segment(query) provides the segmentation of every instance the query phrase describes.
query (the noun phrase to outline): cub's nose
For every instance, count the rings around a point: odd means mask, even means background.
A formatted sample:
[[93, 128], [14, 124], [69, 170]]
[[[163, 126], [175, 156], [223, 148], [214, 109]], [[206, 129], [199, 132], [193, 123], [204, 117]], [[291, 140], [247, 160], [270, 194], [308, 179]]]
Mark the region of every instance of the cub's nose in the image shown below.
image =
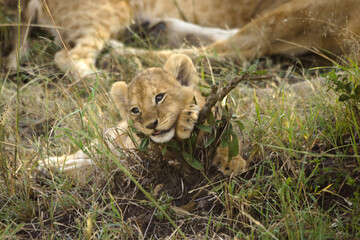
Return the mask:
[[158, 124], [158, 120], [155, 120], [155, 121], [147, 125], [146, 124], [146, 128], [151, 129], [155, 129]]

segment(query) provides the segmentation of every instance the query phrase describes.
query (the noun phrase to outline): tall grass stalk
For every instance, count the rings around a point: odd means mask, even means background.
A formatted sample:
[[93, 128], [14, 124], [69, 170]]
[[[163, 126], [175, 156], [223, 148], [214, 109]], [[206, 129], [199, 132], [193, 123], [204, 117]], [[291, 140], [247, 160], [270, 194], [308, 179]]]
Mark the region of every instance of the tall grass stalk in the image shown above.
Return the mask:
[[18, 161], [18, 147], [20, 143], [19, 130], [20, 113], [19, 115], [20, 107], [20, 86], [21, 82], [20, 69], [20, 59], [21, 53], [20, 55], [21, 47], [21, 13], [22, 12], [21, 5], [21, 1], [19, 0], [18, 3], [18, 26], [17, 47], [17, 70], [16, 68], [17, 74], [17, 85], [16, 92], [17, 96], [16, 109], [16, 120], [15, 133], [14, 160], [14, 164], [12, 170], [12, 188], [13, 194], [15, 191], [15, 179], [17, 169]]

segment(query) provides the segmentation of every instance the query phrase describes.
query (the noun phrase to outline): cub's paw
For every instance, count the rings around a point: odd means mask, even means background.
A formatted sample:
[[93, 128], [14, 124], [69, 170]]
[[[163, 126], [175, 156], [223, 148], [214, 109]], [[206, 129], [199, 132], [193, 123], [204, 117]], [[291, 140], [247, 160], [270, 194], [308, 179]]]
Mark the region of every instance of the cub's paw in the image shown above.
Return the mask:
[[229, 175], [233, 174], [236, 175], [241, 173], [242, 171], [246, 169], [247, 165], [246, 161], [240, 156], [239, 155], [232, 158], [230, 162], [228, 159], [228, 148], [224, 148], [220, 147], [218, 147], [216, 155], [213, 160], [213, 164], [217, 169], [219, 171], [225, 175]]
[[179, 115], [176, 127], [176, 133], [177, 137], [181, 139], [185, 139], [189, 138], [192, 131], [198, 119], [199, 112], [200, 110], [199, 106], [198, 106], [194, 104], [187, 106]]

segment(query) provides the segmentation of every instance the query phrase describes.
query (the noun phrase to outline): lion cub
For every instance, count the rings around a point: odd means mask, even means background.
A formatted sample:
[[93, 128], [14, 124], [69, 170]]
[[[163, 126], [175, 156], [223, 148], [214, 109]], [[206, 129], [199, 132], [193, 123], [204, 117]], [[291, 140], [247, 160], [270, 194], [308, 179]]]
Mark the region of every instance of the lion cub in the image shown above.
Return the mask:
[[[139, 132], [149, 137], [154, 143], [164, 143], [169, 141], [175, 137], [180, 140], [189, 138], [198, 118], [199, 111], [205, 102], [198, 89], [199, 78], [196, 69], [189, 57], [179, 54], [171, 56], [165, 64], [164, 68], [151, 68], [144, 71], [135, 77], [132, 82], [128, 84], [121, 81], [114, 83], [111, 90], [111, 94], [119, 111], [124, 120], [119, 124], [117, 128], [107, 131], [108, 137], [108, 145], [111, 151], [118, 156], [121, 156], [117, 146], [121, 146], [121, 148], [135, 148], [133, 142], [126, 133], [129, 127], [127, 122], [131, 121], [134, 128]], [[68, 172], [73, 171], [78, 168], [92, 165], [95, 163], [84, 152], [80, 151], [70, 156], [54, 157], [48, 159], [46, 165], [51, 168], [61, 167], [63, 172]], [[219, 147], [214, 158], [213, 163], [222, 174], [237, 174], [246, 167], [246, 163], [244, 159], [239, 156], [235, 157], [229, 162], [228, 159], [228, 150]], [[141, 142], [139, 138], [135, 136], [135, 141]]]

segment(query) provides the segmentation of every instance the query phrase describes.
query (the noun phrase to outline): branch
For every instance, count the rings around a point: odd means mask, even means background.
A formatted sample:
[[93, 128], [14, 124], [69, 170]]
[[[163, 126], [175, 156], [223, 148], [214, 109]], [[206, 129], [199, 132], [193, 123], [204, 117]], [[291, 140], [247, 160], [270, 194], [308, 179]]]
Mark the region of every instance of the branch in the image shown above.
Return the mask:
[[265, 75], [250, 75], [244, 74], [246, 75], [236, 77], [230, 80], [230, 82], [225, 86], [219, 89], [217, 85], [213, 85], [210, 94], [206, 99], [205, 105], [204, 105], [199, 114], [198, 120], [198, 124], [202, 125], [211, 111], [212, 107], [219, 101], [220, 101], [233, 89], [242, 81], [247, 80], [265, 80], [273, 78], [272, 77], [272, 76], [267, 74]]

